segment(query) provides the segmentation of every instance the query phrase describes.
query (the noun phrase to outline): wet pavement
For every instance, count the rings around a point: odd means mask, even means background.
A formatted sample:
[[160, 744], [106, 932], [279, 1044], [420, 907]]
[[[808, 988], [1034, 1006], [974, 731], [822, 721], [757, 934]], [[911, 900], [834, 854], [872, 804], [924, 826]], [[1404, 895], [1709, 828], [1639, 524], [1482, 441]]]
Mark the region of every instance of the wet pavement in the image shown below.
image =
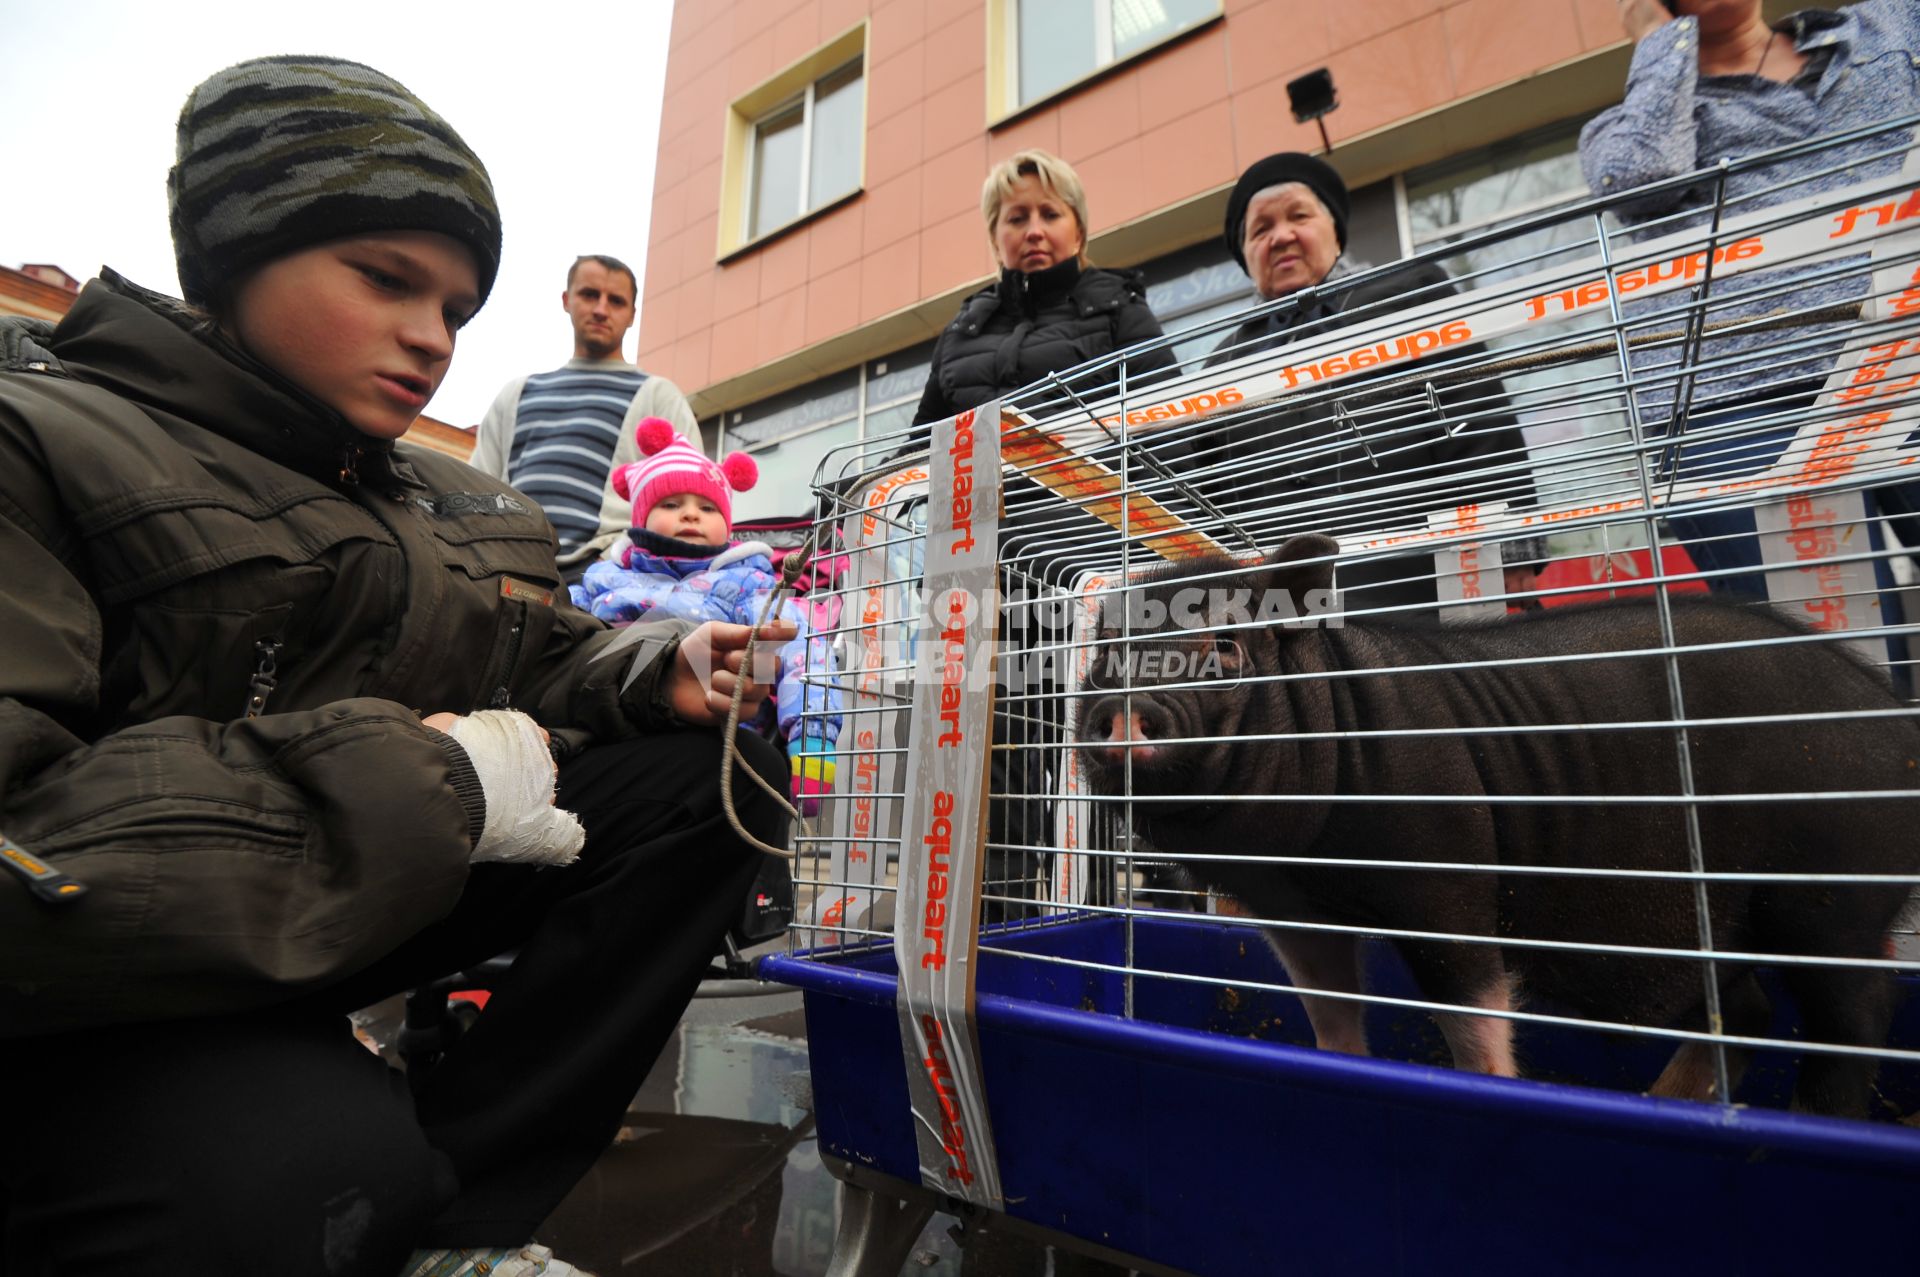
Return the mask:
[[[696, 998], [636, 1096], [615, 1141], [537, 1235], [562, 1259], [604, 1277], [821, 1277], [830, 1263], [836, 1224], [836, 1181], [820, 1162], [814, 1131], [805, 1027], [800, 993], [765, 984], [763, 995]], [[1123, 1277], [1127, 1270], [1000, 1233], [967, 1232], [964, 1247], [951, 1234], [958, 1220], [936, 1213], [915, 1244], [901, 1273], [918, 1277]], [[375, 1039], [390, 1041], [399, 1009], [388, 1005], [360, 1018]], [[709, 987], [740, 988], [739, 981]]]

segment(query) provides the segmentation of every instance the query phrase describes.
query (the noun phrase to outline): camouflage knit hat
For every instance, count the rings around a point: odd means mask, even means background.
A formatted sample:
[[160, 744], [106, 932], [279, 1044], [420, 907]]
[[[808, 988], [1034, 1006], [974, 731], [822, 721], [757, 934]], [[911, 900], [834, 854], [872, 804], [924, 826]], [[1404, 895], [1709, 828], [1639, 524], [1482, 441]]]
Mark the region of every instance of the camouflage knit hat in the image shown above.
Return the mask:
[[343, 236], [401, 230], [435, 231], [451, 236], [474, 252], [483, 303], [497, 273], [501, 247], [500, 214], [485, 167], [449, 124], [398, 82], [367, 66], [335, 58], [285, 55], [248, 60], [215, 73], [190, 93], [177, 122], [176, 162], [168, 177], [170, 223], [183, 295], [197, 306], [217, 305], [243, 273], [282, 255]]

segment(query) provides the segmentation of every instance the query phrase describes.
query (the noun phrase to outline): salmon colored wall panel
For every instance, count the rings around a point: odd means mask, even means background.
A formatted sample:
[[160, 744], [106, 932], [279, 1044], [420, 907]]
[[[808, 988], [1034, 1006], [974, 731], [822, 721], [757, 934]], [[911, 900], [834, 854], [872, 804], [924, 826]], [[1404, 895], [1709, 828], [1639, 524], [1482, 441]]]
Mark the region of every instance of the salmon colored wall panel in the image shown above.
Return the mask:
[[700, 330], [676, 342], [666, 354], [664, 367], [641, 360], [640, 366], [660, 373], [684, 391], [710, 383], [710, 352], [713, 330], [709, 328]]
[[[687, 86], [680, 113], [690, 123], [688, 127], [697, 130], [702, 122], [707, 123], [710, 131], [705, 135], [711, 139], [708, 145], [718, 148], [721, 137], [721, 122], [731, 100], [727, 94], [728, 75], [726, 66], [723, 62], [703, 72]], [[695, 140], [697, 146], [700, 134], [696, 131]]]
[[965, 211], [977, 211], [980, 189], [987, 168], [985, 137], [977, 135], [942, 154], [931, 156], [921, 172], [921, 223], [926, 225]]
[[921, 225], [921, 174], [913, 172], [876, 187], [871, 187], [863, 199], [865, 247], [869, 249], [885, 246], [917, 234]]
[[672, 186], [656, 185], [652, 206], [649, 236], [650, 241], [679, 233], [686, 226], [686, 204], [690, 184], [683, 182]]
[[[1441, 0], [1338, 0], [1325, 6], [1331, 47], [1336, 50], [1360, 45], [1381, 34], [1411, 24], [1422, 18], [1437, 14], [1443, 7]], [[1514, 0], [1515, 4], [1557, 3], [1559, 0]], [[1440, 53], [1436, 45], [1433, 52]]]
[[868, 255], [861, 263], [860, 316], [863, 323], [911, 305], [923, 296], [919, 286], [917, 239], [903, 241]]
[[1234, 14], [1224, 27], [1231, 89], [1237, 94], [1297, 68], [1323, 61], [1331, 49], [1326, 8], [1318, 4], [1298, 4], [1283, 0], [1265, 0]]
[[872, 12], [869, 30], [869, 51], [874, 63], [879, 64], [917, 44], [926, 32], [927, 0], [892, 0], [888, 3], [876, 5]]
[[860, 316], [860, 282], [861, 264], [857, 260], [850, 264], [812, 279], [808, 287], [803, 341], [810, 345], [844, 333], [858, 325]]
[[1060, 154], [1071, 162], [1078, 157], [1097, 154], [1142, 131], [1142, 109], [1138, 82], [1132, 76], [1113, 76], [1069, 96], [1058, 108]]
[[1061, 117], [1058, 108], [1049, 107], [1035, 111], [1013, 123], [995, 131], [987, 137], [986, 158], [975, 184], [975, 206], [977, 210], [980, 184], [984, 182], [987, 168], [1020, 151], [1031, 149], [1041, 149], [1057, 155], [1066, 155], [1061, 136]]
[[740, 44], [727, 59], [727, 93], [730, 100], [743, 95], [771, 76], [778, 68], [775, 59], [775, 39], [772, 31], [766, 31]]
[[[1233, 182], [1240, 168], [1235, 161], [1231, 106], [1223, 100], [1146, 134], [1141, 139], [1143, 165], [1132, 184], [1144, 188], [1153, 208], [1192, 194]], [[1096, 219], [1096, 226], [1107, 225]]]
[[[949, 12], [958, 12], [958, 16], [929, 31], [921, 43], [922, 74], [924, 86], [931, 93], [971, 73], [985, 71], [985, 15], [978, 5], [938, 5], [940, 18], [945, 19]], [[976, 110], [984, 111], [984, 107], [976, 106]]]
[[692, 160], [691, 139], [684, 135], [669, 135], [663, 126], [656, 152], [655, 187], [673, 185], [683, 181], [690, 171]]
[[927, 153], [922, 146], [922, 117], [925, 109], [923, 103], [916, 103], [890, 117], [870, 119], [867, 132], [866, 179], [870, 186], [919, 170]]
[[812, 224], [807, 233], [809, 248], [807, 273], [810, 279], [815, 279], [858, 259], [864, 240], [864, 223], [866, 210], [863, 201], [856, 200], [829, 213]]
[[1340, 92], [1342, 108], [1324, 118], [1330, 135], [1339, 142], [1419, 112], [1450, 98], [1451, 76], [1445, 55], [1444, 19], [1437, 13], [1408, 25], [1397, 27], [1360, 44], [1333, 54], [1328, 63]]
[[686, 182], [685, 222], [689, 226], [704, 222], [717, 224], [719, 209], [721, 181], [721, 163], [717, 159], [694, 172]]
[[1183, 117], [1204, 106], [1226, 99], [1229, 89], [1226, 52], [1227, 44], [1224, 27], [1218, 24], [1145, 59], [1129, 78], [1136, 78], [1148, 117], [1143, 121], [1148, 127]]
[[919, 105], [924, 95], [919, 59], [912, 57], [893, 57], [883, 62], [876, 59], [867, 70], [867, 106], [869, 125], [892, 119], [905, 110]]
[[725, 62], [728, 54], [734, 46], [733, 19], [731, 12], [722, 10], [714, 20], [695, 34], [679, 55], [688, 60], [696, 72], [704, 72]]
[[758, 307], [718, 321], [710, 330], [712, 334], [708, 378], [713, 381], [722, 380], [748, 370], [756, 365], [751, 347], [757, 342]]
[[1148, 182], [1143, 180], [1143, 152], [1140, 138], [1132, 138], [1074, 165], [1087, 192], [1090, 212], [1096, 229], [1131, 220], [1159, 204]]
[[870, 0], [823, 0], [819, 6], [821, 14], [820, 25], [823, 39], [830, 39], [851, 27], [870, 13]]
[[1509, 0], [1465, 0], [1448, 8], [1443, 15], [1455, 94], [1470, 93], [1515, 80], [1548, 65], [1579, 55], [1582, 41], [1571, 8], [1557, 0], [1537, 0], [1533, 4], [1515, 5]]
[[920, 284], [923, 295], [945, 292], [996, 270], [978, 211], [969, 211], [926, 228], [920, 236]]
[[1583, 48], [1591, 51], [1611, 46], [1624, 40], [1626, 36], [1620, 20], [1618, 0], [1572, 0], [1572, 5]]
[[948, 85], [929, 94], [922, 117], [922, 154], [928, 156], [939, 154], [970, 138], [983, 140], [985, 132], [985, 84], [983, 72], [975, 71]]
[[672, 317], [658, 300], [660, 294], [650, 293], [638, 327], [636, 363], [642, 368], [651, 370], [649, 358], [663, 358], [674, 343]]
[[761, 258], [759, 254], [750, 253], [733, 259], [710, 274], [715, 299], [714, 312], [716, 318], [725, 318], [749, 309], [759, 300], [760, 292]]
[[681, 282], [708, 278], [714, 265], [714, 253], [717, 234], [717, 214], [709, 214], [702, 217], [692, 219], [677, 238], [683, 258]]
[[820, 29], [820, 14], [817, 4], [807, 3], [777, 21], [773, 27], [773, 64], [775, 68], [788, 66], [811, 53], [822, 43], [823, 35]]
[[757, 311], [758, 322], [755, 339], [755, 364], [798, 350], [804, 339], [807, 288], [802, 287], [763, 300]]
[[777, 238], [757, 252], [761, 262], [760, 296], [763, 300], [786, 293], [805, 284], [808, 273], [808, 252], [807, 235], [803, 232], [793, 232]]
[[704, 274], [684, 282], [673, 294], [673, 335], [676, 340], [683, 339], [695, 332], [710, 327], [714, 319], [715, 291], [709, 276]]

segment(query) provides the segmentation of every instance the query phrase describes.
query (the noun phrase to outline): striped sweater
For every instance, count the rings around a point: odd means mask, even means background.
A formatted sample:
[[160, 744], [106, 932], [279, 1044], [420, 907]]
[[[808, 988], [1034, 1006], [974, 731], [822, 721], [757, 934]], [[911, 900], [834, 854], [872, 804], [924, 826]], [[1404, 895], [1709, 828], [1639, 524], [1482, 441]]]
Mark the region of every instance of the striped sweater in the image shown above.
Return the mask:
[[598, 556], [632, 524], [631, 507], [610, 489], [610, 474], [616, 465], [639, 458], [633, 428], [643, 416], [662, 416], [697, 447], [701, 441], [696, 421], [677, 387], [622, 362], [573, 359], [558, 369], [518, 379], [504, 387], [481, 423], [472, 466], [505, 481], [540, 505], [557, 531], [559, 564], [576, 564]]

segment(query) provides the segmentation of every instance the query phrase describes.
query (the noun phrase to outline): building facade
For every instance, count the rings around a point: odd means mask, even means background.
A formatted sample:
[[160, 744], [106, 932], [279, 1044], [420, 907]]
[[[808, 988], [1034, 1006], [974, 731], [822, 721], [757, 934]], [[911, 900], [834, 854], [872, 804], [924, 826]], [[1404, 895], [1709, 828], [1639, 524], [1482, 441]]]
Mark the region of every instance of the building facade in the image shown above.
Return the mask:
[[[1156, 314], [1171, 334], [1248, 305], [1253, 290], [1219, 241], [1227, 194], [1242, 168], [1274, 150], [1323, 151], [1320, 127], [1294, 121], [1286, 84], [1316, 67], [1330, 70], [1340, 105], [1321, 121], [1354, 197], [1349, 256], [1374, 265], [1586, 197], [1574, 148], [1581, 123], [1620, 97], [1630, 53], [1612, 0], [810, 0], [678, 0], [673, 17], [637, 362], [684, 387], [714, 447], [755, 452], [766, 479], [742, 504], [753, 515], [803, 511], [815, 464], [830, 448], [899, 431], [912, 416], [924, 383], [931, 340], [995, 268], [978, 201], [990, 165], [1029, 146], [1059, 154], [1083, 177], [1091, 216], [1089, 252], [1099, 265], [1143, 268]], [[1449, 262], [1458, 274], [1491, 266], [1465, 258]]]
[[28, 263], [18, 268], [0, 267], [0, 315], [17, 315], [56, 322], [64, 315], [78, 295], [80, 282], [57, 265]]

